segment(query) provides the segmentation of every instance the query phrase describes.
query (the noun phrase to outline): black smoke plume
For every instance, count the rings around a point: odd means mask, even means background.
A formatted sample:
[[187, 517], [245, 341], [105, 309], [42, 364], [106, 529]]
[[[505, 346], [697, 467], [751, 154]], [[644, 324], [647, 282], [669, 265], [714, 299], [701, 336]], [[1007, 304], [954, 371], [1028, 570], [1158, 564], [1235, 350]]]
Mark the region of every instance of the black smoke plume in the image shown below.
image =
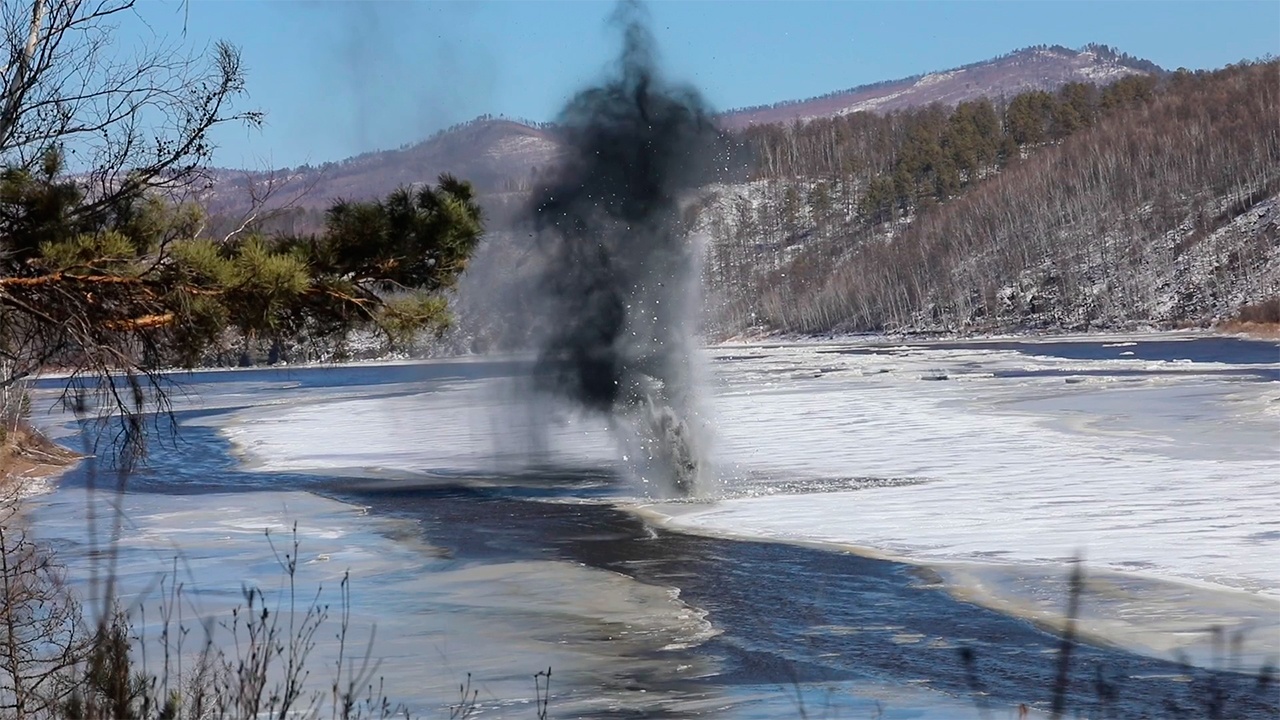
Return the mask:
[[541, 387], [609, 418], [642, 477], [685, 495], [693, 492], [705, 472], [704, 443], [698, 415], [695, 374], [698, 269], [697, 252], [682, 215], [691, 190], [716, 177], [733, 156], [732, 143], [713, 125], [709, 111], [695, 88], [666, 82], [658, 73], [653, 40], [642, 21], [642, 8], [625, 2], [613, 18], [623, 31], [623, 50], [608, 79], [573, 96], [557, 119], [569, 151], [555, 178], [533, 193], [532, 214], [537, 246], [543, 258], [540, 286], [549, 298], [549, 330], [540, 347]]

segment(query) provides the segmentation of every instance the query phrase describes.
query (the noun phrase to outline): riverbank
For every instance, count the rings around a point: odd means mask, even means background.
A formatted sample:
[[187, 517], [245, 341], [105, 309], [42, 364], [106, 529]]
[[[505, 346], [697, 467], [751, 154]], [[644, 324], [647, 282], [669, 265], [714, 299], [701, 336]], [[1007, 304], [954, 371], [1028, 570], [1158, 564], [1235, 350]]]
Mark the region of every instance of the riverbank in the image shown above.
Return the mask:
[[1214, 327], [1215, 332], [1233, 336], [1266, 341], [1280, 341], [1280, 323], [1252, 322], [1231, 321]]
[[[1137, 323], [1128, 326], [1088, 329], [1036, 328], [972, 328], [964, 330], [904, 329], [887, 332], [799, 334], [757, 328], [706, 338], [705, 349], [711, 351], [747, 345], [804, 345], [838, 343], [882, 344], [886, 343], [969, 342], [978, 343], [1003, 340], [1029, 342], [1104, 342], [1119, 339], [1193, 339], [1223, 337], [1272, 342], [1280, 341], [1280, 323], [1244, 321], [1232, 319], [1209, 326], [1197, 325], [1178, 326]], [[325, 362], [317, 361], [239, 366], [213, 365], [188, 368], [172, 367], [157, 371], [164, 376], [227, 374], [231, 376], [283, 369], [309, 370], [313, 369], [410, 368], [424, 365], [479, 364], [532, 361], [537, 355], [533, 349], [486, 353], [435, 354], [428, 352], [420, 356], [408, 357], [397, 353], [351, 360]], [[59, 368], [38, 374], [39, 382], [44, 384], [68, 379], [72, 373]]]
[[15, 427], [8, 427], [0, 430], [0, 502], [5, 502], [45, 492], [49, 489], [50, 482], [80, 460], [80, 455], [54, 442], [26, 423], [20, 423]]

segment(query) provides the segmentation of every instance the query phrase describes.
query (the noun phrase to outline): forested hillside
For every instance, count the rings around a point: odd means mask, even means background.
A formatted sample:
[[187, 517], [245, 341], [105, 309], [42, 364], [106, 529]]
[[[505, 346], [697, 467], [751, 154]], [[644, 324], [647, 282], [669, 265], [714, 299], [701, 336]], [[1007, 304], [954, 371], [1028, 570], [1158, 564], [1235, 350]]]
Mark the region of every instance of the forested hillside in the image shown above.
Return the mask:
[[1242, 306], [1280, 293], [1280, 216], [1276, 196], [1280, 189], [1280, 64], [1271, 62], [1235, 65], [1212, 73], [1175, 73], [1160, 80], [1135, 75], [1103, 88], [1072, 82], [1055, 93], [1035, 91], [1016, 96], [1004, 108], [983, 100], [877, 116], [863, 113], [799, 125], [752, 128], [747, 135], [759, 158], [759, 174], [750, 184], [715, 187], [701, 199], [697, 224], [711, 239], [707, 270], [713, 329], [728, 334], [751, 328], [791, 332], [902, 330], [974, 331], [1027, 328], [1083, 329], [1135, 323], [1200, 323], [1229, 316]]

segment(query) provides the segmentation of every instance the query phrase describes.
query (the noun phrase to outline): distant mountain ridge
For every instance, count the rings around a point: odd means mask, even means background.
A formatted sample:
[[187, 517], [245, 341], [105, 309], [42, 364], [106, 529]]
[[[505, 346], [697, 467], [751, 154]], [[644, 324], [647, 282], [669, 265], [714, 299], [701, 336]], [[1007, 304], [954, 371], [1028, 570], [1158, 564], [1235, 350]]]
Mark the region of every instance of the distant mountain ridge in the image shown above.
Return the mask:
[[[337, 198], [357, 200], [383, 196], [398, 186], [434, 181], [441, 173], [450, 173], [473, 183], [483, 195], [526, 190], [540, 171], [555, 164], [562, 150], [555, 126], [484, 116], [437, 133], [422, 142], [392, 150], [368, 152], [342, 161], [282, 170], [270, 173], [223, 170], [214, 171], [214, 182], [204, 198], [210, 213], [235, 215], [249, 203], [251, 184], [259, 196], [270, 184], [273, 193], [268, 206], [290, 205], [307, 209], [323, 208]], [[951, 105], [980, 97], [1005, 98], [1030, 89], [1053, 90], [1068, 82], [1094, 82], [1102, 84], [1133, 74], [1163, 72], [1159, 66], [1106, 46], [1090, 44], [1077, 51], [1060, 46], [1034, 46], [953, 69], [852, 88], [819, 97], [727, 111], [717, 116], [724, 128], [734, 130], [756, 125], [782, 123], [861, 112], [889, 112], [936, 103]]]
[[1091, 44], [1076, 50], [1057, 45], [1042, 45], [1023, 48], [998, 57], [946, 70], [860, 86], [817, 97], [725, 111], [721, 116], [725, 127], [737, 129], [752, 125], [782, 123], [863, 111], [886, 112], [938, 102], [950, 105], [984, 96], [994, 99], [1036, 89], [1050, 90], [1068, 82], [1109, 82], [1131, 74], [1159, 74], [1165, 71], [1154, 63], [1131, 56], [1105, 45]]

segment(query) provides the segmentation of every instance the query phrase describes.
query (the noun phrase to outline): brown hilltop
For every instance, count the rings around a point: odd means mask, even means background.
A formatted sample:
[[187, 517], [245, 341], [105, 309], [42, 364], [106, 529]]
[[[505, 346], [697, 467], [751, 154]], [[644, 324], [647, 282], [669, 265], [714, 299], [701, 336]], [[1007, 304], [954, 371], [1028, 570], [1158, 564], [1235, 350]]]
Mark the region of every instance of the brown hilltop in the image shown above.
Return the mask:
[[393, 150], [369, 152], [339, 162], [281, 170], [273, 173], [218, 170], [204, 202], [212, 214], [240, 213], [250, 196], [250, 183], [261, 193], [271, 187], [269, 206], [289, 204], [303, 208], [324, 208], [337, 199], [359, 200], [385, 196], [397, 187], [435, 180], [441, 173], [449, 173], [472, 182], [485, 195], [526, 188], [536, 170], [555, 163], [561, 151], [553, 130], [506, 119], [482, 118], [447, 129], [422, 142]]

